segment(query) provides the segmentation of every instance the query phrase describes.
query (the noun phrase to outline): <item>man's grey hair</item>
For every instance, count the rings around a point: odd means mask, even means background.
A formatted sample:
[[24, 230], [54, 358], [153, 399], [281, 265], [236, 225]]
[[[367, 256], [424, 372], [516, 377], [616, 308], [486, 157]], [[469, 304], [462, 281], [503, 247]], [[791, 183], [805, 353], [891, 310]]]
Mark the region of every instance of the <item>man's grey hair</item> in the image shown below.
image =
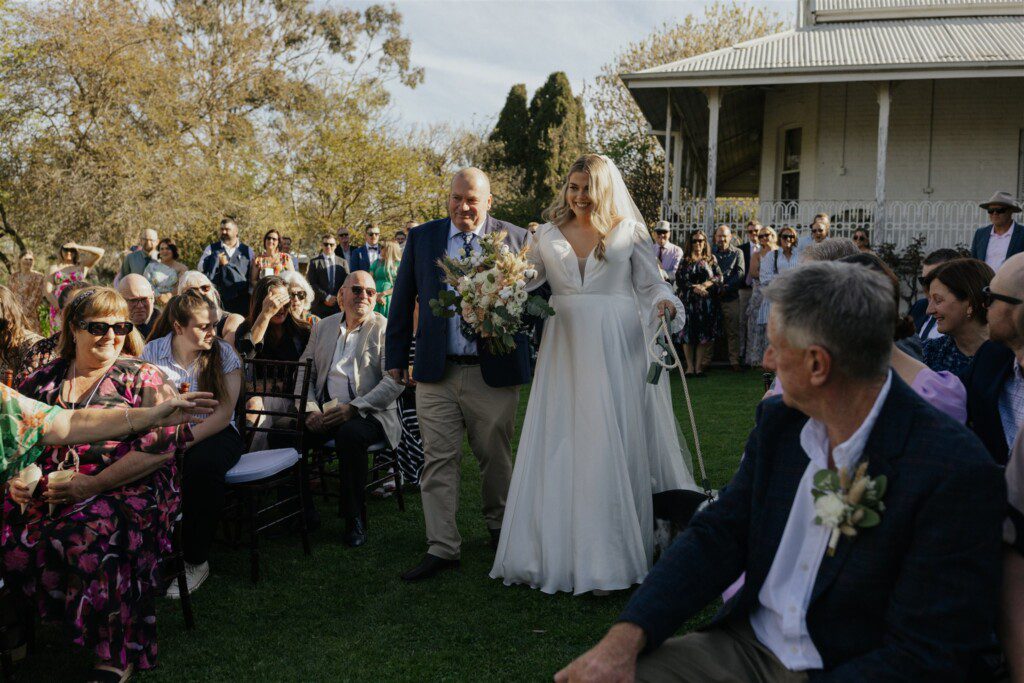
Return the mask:
[[776, 328], [796, 348], [805, 348], [815, 344], [828, 350], [836, 370], [852, 379], [868, 380], [883, 376], [890, 366], [895, 308], [895, 298], [891, 282], [882, 274], [857, 264], [829, 262], [815, 262], [799, 266], [774, 278], [764, 292], [771, 305]]
[[845, 257], [860, 253], [860, 249], [851, 239], [840, 237], [828, 238], [819, 242], [810, 244], [804, 248], [801, 258], [802, 262], [823, 261], [836, 261]]

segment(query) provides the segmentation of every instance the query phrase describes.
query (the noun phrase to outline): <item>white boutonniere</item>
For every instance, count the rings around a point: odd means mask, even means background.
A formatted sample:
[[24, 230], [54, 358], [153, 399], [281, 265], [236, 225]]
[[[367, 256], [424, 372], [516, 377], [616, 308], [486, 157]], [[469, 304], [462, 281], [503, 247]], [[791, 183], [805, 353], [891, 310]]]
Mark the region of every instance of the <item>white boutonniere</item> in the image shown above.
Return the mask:
[[865, 475], [868, 463], [864, 462], [856, 470], [852, 481], [845, 467], [839, 469], [838, 473], [830, 469], [822, 469], [814, 475], [812, 492], [816, 516], [814, 522], [831, 530], [827, 552], [828, 556], [833, 556], [841, 535], [852, 537], [856, 536], [858, 528], [868, 528], [878, 525], [885, 507], [882, 501], [887, 485], [887, 477], [881, 475], [873, 479]]

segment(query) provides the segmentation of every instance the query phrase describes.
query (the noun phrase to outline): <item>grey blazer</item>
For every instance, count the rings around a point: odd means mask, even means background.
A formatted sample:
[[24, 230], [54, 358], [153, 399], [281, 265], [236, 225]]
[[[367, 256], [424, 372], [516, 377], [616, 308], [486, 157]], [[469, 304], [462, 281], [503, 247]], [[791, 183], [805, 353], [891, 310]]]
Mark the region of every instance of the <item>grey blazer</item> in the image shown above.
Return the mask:
[[[352, 378], [357, 398], [350, 402], [364, 416], [373, 415], [382, 425], [389, 445], [393, 448], [397, 446], [401, 438], [401, 424], [396, 400], [404, 389], [385, 372], [384, 343], [387, 319], [375, 311], [366, 323], [357, 331], [356, 377]], [[313, 358], [312, 374], [307, 399], [307, 412], [321, 412], [321, 400], [325, 395], [328, 375], [333, 361], [344, 311], [326, 318], [314, 325], [310, 339], [300, 361]]]

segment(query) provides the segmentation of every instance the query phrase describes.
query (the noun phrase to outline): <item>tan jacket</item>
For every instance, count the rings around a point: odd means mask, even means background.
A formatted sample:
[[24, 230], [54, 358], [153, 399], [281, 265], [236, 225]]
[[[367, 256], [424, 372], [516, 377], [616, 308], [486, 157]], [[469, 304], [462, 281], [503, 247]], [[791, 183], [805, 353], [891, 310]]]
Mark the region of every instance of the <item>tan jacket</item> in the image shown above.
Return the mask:
[[[387, 319], [375, 311], [356, 333], [356, 377], [351, 378], [357, 398], [350, 402], [363, 416], [372, 415], [381, 423], [390, 447], [397, 447], [401, 437], [401, 423], [396, 401], [404, 389], [384, 371], [384, 344]], [[307, 358], [313, 357], [312, 373], [307, 400], [307, 412], [321, 412], [320, 399], [324, 394], [344, 316], [342, 312], [330, 316], [315, 324], [307, 346], [300, 360], [304, 363]]]

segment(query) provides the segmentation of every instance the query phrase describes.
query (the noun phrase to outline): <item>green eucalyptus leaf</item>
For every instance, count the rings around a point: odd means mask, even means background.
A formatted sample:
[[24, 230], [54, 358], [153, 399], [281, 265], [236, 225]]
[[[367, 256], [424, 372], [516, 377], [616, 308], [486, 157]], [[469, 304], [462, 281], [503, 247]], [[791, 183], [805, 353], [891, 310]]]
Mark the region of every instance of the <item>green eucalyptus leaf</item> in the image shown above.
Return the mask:
[[881, 519], [880, 515], [872, 509], [862, 506], [858, 506], [858, 509], [863, 510], [863, 516], [856, 526], [862, 528], [868, 528], [876, 526], [880, 523]]
[[835, 492], [839, 491], [840, 485], [839, 475], [835, 471], [828, 469], [823, 469], [816, 473], [813, 479], [814, 487], [825, 492]]

